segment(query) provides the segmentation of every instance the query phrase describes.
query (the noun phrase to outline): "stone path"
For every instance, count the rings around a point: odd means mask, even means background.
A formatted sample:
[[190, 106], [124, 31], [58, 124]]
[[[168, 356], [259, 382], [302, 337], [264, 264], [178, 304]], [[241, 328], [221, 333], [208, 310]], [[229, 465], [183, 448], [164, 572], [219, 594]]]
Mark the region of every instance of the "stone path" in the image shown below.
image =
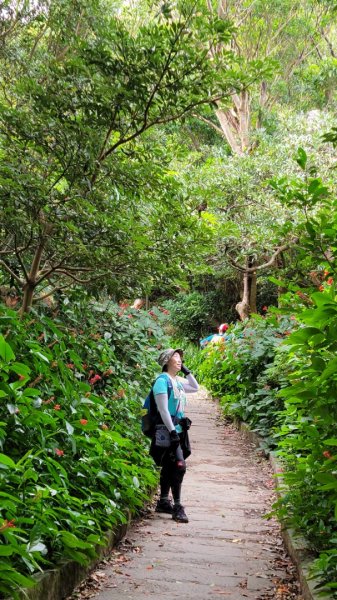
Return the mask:
[[267, 461], [256, 454], [238, 431], [219, 422], [215, 405], [202, 392], [191, 397], [187, 411], [193, 422], [191, 430], [192, 455], [188, 460], [188, 470], [184, 479], [182, 500], [190, 520], [189, 524], [177, 524], [167, 515], [155, 514], [152, 509], [148, 515], [129, 530], [126, 540], [98, 572], [104, 586], [99, 593], [87, 596], [96, 600], [135, 600], [150, 598], [165, 600], [180, 598], [187, 600], [209, 600], [223, 598], [230, 600], [249, 599], [273, 600], [291, 598], [301, 598], [294, 583], [289, 588], [289, 561], [285, 556], [277, 522], [262, 517], [270, 508], [273, 497], [273, 481]]

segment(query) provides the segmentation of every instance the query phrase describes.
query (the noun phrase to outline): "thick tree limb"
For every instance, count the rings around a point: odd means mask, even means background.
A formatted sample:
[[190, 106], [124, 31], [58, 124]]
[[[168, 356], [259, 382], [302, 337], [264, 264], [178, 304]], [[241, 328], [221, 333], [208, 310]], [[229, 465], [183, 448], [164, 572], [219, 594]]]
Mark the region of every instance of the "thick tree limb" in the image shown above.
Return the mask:
[[291, 241], [293, 242], [289, 242], [281, 246], [277, 249], [269, 260], [265, 263], [261, 265], [250, 267], [240, 265], [239, 263], [228, 254], [226, 254], [231, 264], [236, 268], [242, 272], [247, 273], [253, 273], [257, 271], [266, 269], [272, 266], [276, 259], [279, 254], [288, 249], [292, 246], [298, 242], [298, 237]]

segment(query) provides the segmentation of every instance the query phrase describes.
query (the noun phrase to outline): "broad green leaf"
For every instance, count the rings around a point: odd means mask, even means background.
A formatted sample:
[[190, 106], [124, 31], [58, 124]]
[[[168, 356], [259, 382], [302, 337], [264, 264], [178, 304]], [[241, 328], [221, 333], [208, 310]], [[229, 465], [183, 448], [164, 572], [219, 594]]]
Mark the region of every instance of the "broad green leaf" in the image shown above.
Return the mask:
[[10, 345], [6, 342], [5, 338], [1, 335], [0, 336], [0, 356], [3, 360], [5, 363], [9, 363], [11, 361], [15, 359], [15, 355]]
[[16, 469], [16, 465], [14, 461], [11, 458], [4, 454], [0, 453], [0, 463], [9, 467], [13, 469]]

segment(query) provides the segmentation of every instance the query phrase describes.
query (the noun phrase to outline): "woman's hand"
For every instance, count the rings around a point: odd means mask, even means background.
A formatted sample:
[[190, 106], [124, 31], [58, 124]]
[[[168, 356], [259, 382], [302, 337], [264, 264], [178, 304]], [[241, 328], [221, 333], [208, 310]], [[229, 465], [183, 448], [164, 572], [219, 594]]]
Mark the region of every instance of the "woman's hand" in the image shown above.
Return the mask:
[[181, 372], [185, 375], [189, 375], [191, 371], [183, 364], [182, 364], [181, 368]]
[[179, 446], [180, 442], [180, 438], [176, 430], [174, 428], [170, 433], [171, 448], [174, 449], [175, 449]]

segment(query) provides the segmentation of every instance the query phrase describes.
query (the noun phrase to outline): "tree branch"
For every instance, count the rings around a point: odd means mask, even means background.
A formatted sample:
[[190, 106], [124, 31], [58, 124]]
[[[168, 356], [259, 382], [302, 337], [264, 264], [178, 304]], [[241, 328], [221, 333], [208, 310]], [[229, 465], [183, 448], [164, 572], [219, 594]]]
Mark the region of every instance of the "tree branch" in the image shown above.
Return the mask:
[[19, 276], [18, 277], [11, 268], [1, 259], [0, 260], [0, 264], [20, 285], [21, 286], [23, 285], [23, 281], [21, 280]]
[[252, 267], [246, 267], [241, 265], [227, 253], [227, 256], [231, 264], [236, 268], [242, 272], [249, 273], [253, 273], [259, 270], [263, 270], [268, 268], [268, 267], [272, 266], [276, 259], [279, 254], [288, 249], [300, 240], [297, 238], [288, 243], [281, 246], [277, 249], [269, 260], [265, 263], [261, 265]]
[[20, 264], [24, 274], [26, 281], [28, 281], [28, 273], [26, 269], [25, 265], [21, 257], [19, 249], [17, 247], [17, 242], [16, 235], [15, 233], [14, 239], [15, 249], [15, 253], [18, 260]]
[[92, 282], [98, 279], [100, 279], [108, 275], [110, 273], [108, 272], [102, 272], [101, 274], [94, 277], [86, 280], [82, 280], [76, 277], [71, 273], [67, 271], [59, 270], [56, 272], [62, 274], [71, 279], [77, 283], [83, 284], [87, 284]]
[[210, 120], [196, 113], [192, 113], [192, 116], [205, 123], [209, 126], [213, 128], [218, 133], [223, 137], [225, 137], [223, 130]]

